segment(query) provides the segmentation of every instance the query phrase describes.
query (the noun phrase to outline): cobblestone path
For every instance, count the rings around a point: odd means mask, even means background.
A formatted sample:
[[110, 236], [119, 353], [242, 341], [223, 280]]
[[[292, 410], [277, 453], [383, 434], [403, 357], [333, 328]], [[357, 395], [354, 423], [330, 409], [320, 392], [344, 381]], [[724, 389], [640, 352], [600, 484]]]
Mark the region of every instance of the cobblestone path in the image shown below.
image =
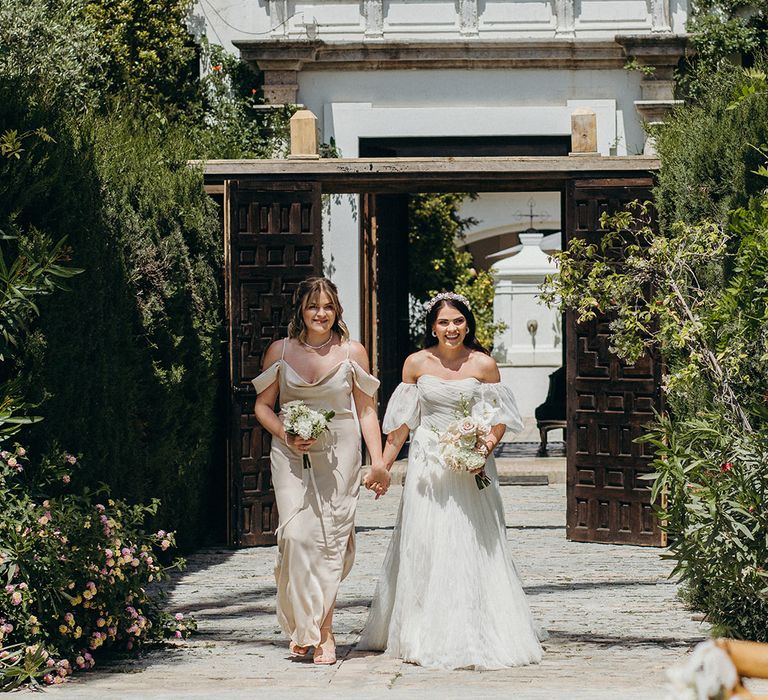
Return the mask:
[[335, 625], [341, 662], [333, 667], [315, 667], [309, 662], [291, 660], [274, 616], [273, 547], [234, 551], [209, 549], [190, 557], [188, 570], [176, 579], [170, 599], [172, 609], [192, 613], [199, 620], [200, 634], [180, 644], [151, 652], [138, 659], [111, 664], [48, 691], [56, 698], [353, 698], [499, 698], [583, 700], [664, 698], [664, 669], [681, 659], [707, 632], [676, 599], [676, 586], [666, 578], [672, 565], [660, 559], [659, 549], [571, 543], [565, 540], [565, 490], [562, 484], [550, 486], [502, 486], [510, 545], [536, 617], [550, 633], [541, 665], [487, 672], [428, 670], [377, 654], [355, 651], [354, 644], [363, 625], [402, 491], [394, 486], [386, 498], [375, 501], [364, 492], [358, 511], [358, 554], [355, 568], [341, 588]]

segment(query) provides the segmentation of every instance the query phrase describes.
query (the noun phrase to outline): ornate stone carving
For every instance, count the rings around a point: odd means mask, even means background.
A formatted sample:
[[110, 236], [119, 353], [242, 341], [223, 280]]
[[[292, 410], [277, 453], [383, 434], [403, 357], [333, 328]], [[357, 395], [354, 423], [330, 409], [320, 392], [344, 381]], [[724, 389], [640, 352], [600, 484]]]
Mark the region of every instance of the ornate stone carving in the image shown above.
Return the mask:
[[557, 37], [575, 37], [575, 0], [555, 0], [556, 30]]
[[363, 13], [365, 21], [365, 39], [383, 38], [383, 0], [363, 0]]
[[478, 35], [478, 4], [477, 0], [458, 0], [459, 27], [461, 35], [465, 37], [472, 37]]
[[287, 0], [268, 0], [268, 13], [270, 17], [271, 35], [275, 37], [285, 36], [287, 33], [287, 23], [288, 17]]
[[669, 0], [651, 0], [651, 9], [652, 31], [656, 33], [664, 33], [672, 31], [670, 19], [670, 11]]

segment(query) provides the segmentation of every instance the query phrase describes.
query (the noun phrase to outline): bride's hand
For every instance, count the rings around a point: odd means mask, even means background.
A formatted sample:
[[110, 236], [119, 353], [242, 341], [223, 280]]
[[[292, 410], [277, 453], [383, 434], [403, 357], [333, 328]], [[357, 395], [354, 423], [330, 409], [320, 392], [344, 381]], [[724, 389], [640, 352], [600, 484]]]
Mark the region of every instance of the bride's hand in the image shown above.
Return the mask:
[[308, 453], [311, 446], [317, 440], [313, 438], [304, 439], [299, 436], [285, 433], [285, 441], [289, 448], [301, 454]]

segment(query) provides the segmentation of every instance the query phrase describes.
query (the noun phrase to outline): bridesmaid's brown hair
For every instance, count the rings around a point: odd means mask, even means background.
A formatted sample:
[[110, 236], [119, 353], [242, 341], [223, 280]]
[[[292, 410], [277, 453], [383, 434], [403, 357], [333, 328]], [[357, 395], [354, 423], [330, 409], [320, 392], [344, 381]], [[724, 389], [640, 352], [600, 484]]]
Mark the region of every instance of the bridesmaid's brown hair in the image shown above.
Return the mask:
[[309, 303], [323, 292], [328, 296], [334, 308], [335, 318], [332, 331], [337, 333], [342, 341], [349, 340], [349, 331], [342, 318], [343, 310], [339, 300], [337, 287], [331, 280], [321, 277], [310, 277], [300, 283], [295, 291], [293, 299], [293, 309], [288, 326], [288, 337], [297, 339], [302, 343], [306, 342], [306, 329], [303, 318], [303, 313]]

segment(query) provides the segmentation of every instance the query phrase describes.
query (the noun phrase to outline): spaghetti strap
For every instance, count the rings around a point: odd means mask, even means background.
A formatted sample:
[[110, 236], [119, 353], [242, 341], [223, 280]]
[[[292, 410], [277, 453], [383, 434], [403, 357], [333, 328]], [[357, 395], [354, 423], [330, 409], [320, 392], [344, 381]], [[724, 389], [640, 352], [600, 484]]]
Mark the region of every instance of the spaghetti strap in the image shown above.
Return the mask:
[[283, 360], [284, 362], [284, 358], [285, 350], [287, 342], [287, 338], [284, 338], [283, 341], [282, 345], [281, 360]]
[[351, 341], [348, 340], [347, 343], [347, 349], [346, 360], [348, 360], [350, 359]]

